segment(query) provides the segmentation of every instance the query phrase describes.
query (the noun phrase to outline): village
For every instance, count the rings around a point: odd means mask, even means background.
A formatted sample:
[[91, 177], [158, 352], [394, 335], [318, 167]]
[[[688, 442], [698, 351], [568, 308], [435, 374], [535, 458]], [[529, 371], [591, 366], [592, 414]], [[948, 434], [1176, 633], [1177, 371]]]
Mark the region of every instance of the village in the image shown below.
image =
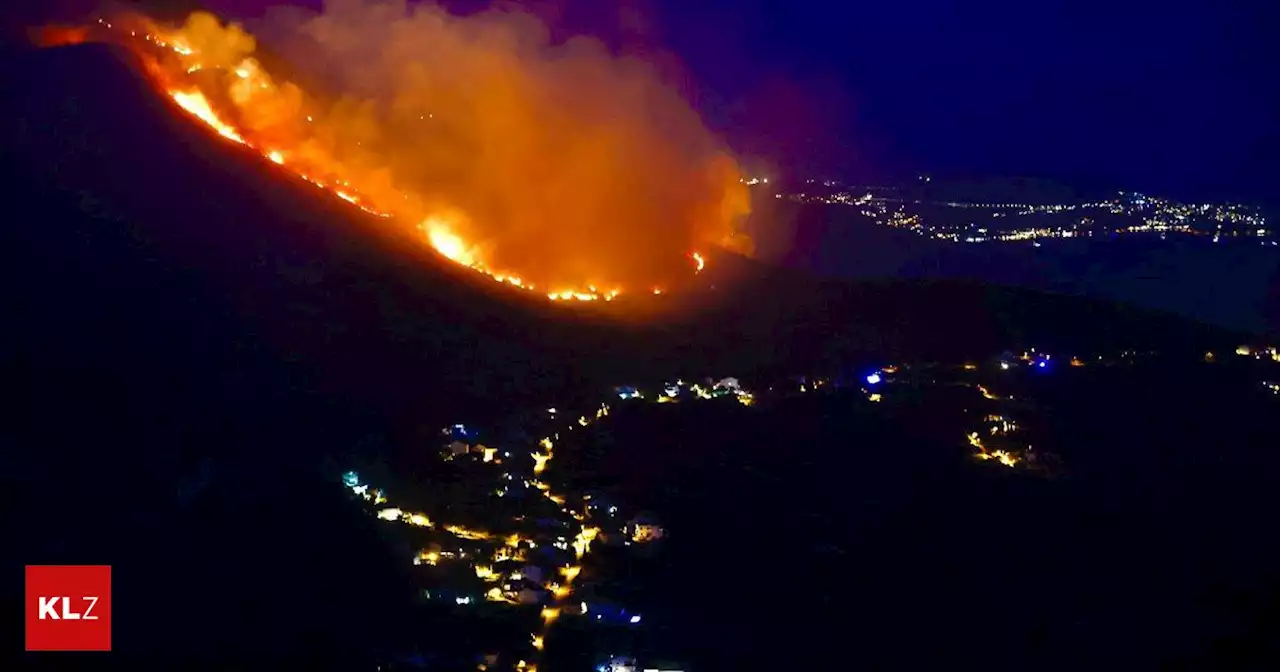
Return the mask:
[[[607, 421], [619, 405], [696, 403], [720, 399], [756, 409], [800, 395], [852, 393], [873, 407], [890, 413], [897, 402], [921, 391], [945, 389], [960, 397], [967, 430], [954, 438], [958, 451], [966, 451], [975, 465], [1030, 477], [1057, 478], [1068, 472], [1060, 456], [1033, 447], [1026, 428], [1036, 422], [1037, 404], [1011, 392], [1032, 377], [1054, 375], [1055, 369], [1130, 366], [1155, 354], [1127, 351], [1110, 356], [1079, 356], [1048, 353], [1031, 348], [1020, 353], [1005, 352], [980, 363], [892, 365], [830, 377], [802, 377], [752, 390], [734, 378], [696, 382], [679, 380], [649, 389], [626, 385], [612, 390], [593, 408], [581, 414], [549, 406], [525, 417], [546, 432], [533, 445], [520, 448], [489, 441], [483, 431], [459, 423], [441, 430], [437, 457], [456, 477], [452, 498], [432, 503], [366, 480], [353, 470], [343, 474], [343, 483], [374, 516], [404, 529], [416, 549], [409, 561], [422, 572], [422, 599], [472, 613], [510, 614], [528, 625], [526, 639], [502, 650], [481, 653], [473, 669], [537, 671], [548, 634], [562, 619], [576, 619], [609, 628], [640, 628], [645, 624], [643, 615], [595, 590], [610, 579], [607, 563], [597, 561], [601, 548], [627, 552], [652, 552], [669, 533], [653, 516], [629, 511], [603, 493], [573, 490], [554, 467], [557, 449], [569, 435]], [[626, 656], [610, 656], [597, 669], [629, 671], [647, 669]], [[1271, 361], [1274, 349], [1241, 347], [1236, 353], [1243, 359]], [[1217, 362], [1215, 353], [1204, 353], [1205, 364]]]
[[[457, 511], [460, 520], [448, 520], [392, 500], [395, 495], [363, 481], [354, 471], [343, 475], [344, 486], [363, 499], [377, 519], [410, 527], [420, 548], [411, 560], [424, 571], [423, 598], [462, 609], [511, 611], [533, 623], [526, 641], [503, 652], [483, 653], [476, 669], [536, 670], [549, 628], [561, 618], [578, 618], [609, 626], [637, 626], [643, 617], [622, 605], [591, 595], [591, 583], [603, 570], [590, 565], [590, 552], [601, 545], [621, 547], [652, 544], [665, 536], [663, 528], [642, 515], [629, 515], [589, 493], [572, 492], [549, 481], [548, 470], [562, 432], [577, 431], [609, 416], [609, 405], [602, 405], [589, 415], [580, 415], [560, 425], [561, 430], [543, 437], [532, 451], [515, 453], [481, 444], [478, 433], [460, 424], [443, 429], [439, 458], [463, 474], [468, 499], [478, 505], [473, 512]], [[544, 414], [553, 424], [559, 416], [553, 407]], [[473, 497], [484, 492], [480, 502]]]

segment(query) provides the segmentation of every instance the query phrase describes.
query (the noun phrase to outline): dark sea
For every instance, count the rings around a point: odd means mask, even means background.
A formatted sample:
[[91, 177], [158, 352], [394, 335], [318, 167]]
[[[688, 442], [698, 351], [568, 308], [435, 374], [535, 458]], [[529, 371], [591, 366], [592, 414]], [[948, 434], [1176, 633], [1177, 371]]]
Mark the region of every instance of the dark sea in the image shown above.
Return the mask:
[[1165, 241], [1154, 235], [1103, 240], [1083, 239], [1042, 241], [1040, 248], [1028, 243], [959, 244], [927, 239], [918, 235], [877, 225], [857, 214], [856, 207], [769, 205], [757, 216], [758, 244], [761, 257], [823, 276], [850, 279], [912, 278], [931, 279], [960, 279], [1083, 295], [1126, 302], [1238, 330], [1257, 332], [1280, 328], [1280, 248], [1266, 247], [1249, 240], [1230, 240], [1216, 245], [1204, 240], [1173, 236]]

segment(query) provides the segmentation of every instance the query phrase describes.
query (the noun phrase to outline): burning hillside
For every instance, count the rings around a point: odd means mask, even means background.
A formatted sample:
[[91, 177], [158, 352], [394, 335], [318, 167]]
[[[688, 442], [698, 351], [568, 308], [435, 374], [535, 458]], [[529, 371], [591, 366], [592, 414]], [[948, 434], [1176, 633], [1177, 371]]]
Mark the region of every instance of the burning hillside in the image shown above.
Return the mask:
[[[230, 141], [249, 147], [297, 175], [374, 215], [421, 230], [424, 240], [446, 257], [504, 283], [559, 299], [607, 300], [626, 292], [653, 292], [702, 269], [710, 246], [749, 252], [750, 240], [735, 228], [751, 207], [736, 165], [684, 101], [640, 61], [612, 57], [599, 43], [582, 38], [551, 45], [545, 27], [530, 16], [503, 10], [458, 18], [431, 4], [335, 2], [322, 14], [293, 9], [268, 16], [261, 27], [297, 78], [321, 85], [310, 91], [267, 72], [255, 36], [208, 13], [194, 12], [181, 26], [167, 27], [137, 16], [100, 20], [97, 32], [122, 41], [142, 56], [154, 82], [184, 109]], [[74, 29], [43, 31], [38, 40], [50, 45], [94, 39], [94, 33]]]

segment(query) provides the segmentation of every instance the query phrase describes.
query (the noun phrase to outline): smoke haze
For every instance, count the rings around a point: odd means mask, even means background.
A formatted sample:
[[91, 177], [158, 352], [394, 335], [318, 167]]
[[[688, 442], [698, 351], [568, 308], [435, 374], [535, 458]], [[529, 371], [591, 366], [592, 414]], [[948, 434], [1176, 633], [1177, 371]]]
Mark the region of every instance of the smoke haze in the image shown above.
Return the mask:
[[[465, 256], [554, 289], [556, 285], [646, 287], [691, 273], [690, 251], [717, 244], [748, 253], [751, 241], [737, 229], [751, 205], [736, 162], [676, 91], [664, 85], [651, 66], [638, 58], [612, 55], [601, 42], [583, 36], [552, 44], [547, 27], [537, 17], [514, 8], [495, 8], [468, 16], [452, 15], [437, 5], [368, 0], [331, 0], [320, 13], [294, 7], [275, 8], [251, 26], [254, 35], [205, 13], [192, 14], [180, 32], [206, 69], [238, 71], [238, 76], [208, 74], [201, 87], [224, 91], [240, 125], [303, 164], [342, 179], [403, 219], [443, 224], [466, 245]], [[289, 63], [289, 78], [307, 82], [307, 90], [268, 76], [253, 57], [260, 49]]]

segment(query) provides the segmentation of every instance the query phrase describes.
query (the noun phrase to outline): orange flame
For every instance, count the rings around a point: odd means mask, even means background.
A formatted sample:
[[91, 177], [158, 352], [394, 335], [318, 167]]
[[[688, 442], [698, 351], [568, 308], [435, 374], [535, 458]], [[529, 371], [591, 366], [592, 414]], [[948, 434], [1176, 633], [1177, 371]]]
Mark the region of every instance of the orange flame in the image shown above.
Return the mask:
[[[305, 128], [313, 121], [305, 95], [293, 84], [275, 82], [258, 61], [248, 56], [255, 48], [253, 39], [235, 26], [224, 27], [216, 17], [198, 12], [192, 15], [180, 32], [153, 27], [143, 30], [115, 29], [134, 39], [131, 44], [140, 51], [157, 47], [168, 54], [163, 66], [158, 58], [148, 66], [155, 81], [177, 105], [225, 139], [255, 150], [264, 158], [370, 214], [386, 218], [417, 218], [423, 210], [429, 213], [417, 226], [430, 246], [444, 258], [485, 275], [501, 284], [543, 294], [552, 301], [611, 301], [623, 293], [621, 286], [602, 291], [594, 285], [539, 289], [518, 274], [490, 267], [486, 249], [465, 236], [470, 227], [466, 216], [450, 208], [442, 210], [414, 194], [391, 188], [386, 176], [353, 174], [345, 179], [334, 173], [344, 167], [318, 143], [310, 141], [292, 145], [273, 130], [306, 120]], [[203, 87], [212, 79], [192, 80], [192, 76], [207, 77], [203, 71], [222, 71], [231, 82], [225, 94], [240, 112], [235, 122], [222, 115]], [[88, 39], [88, 29], [49, 28], [38, 35], [38, 43], [46, 45], [69, 44]], [[706, 268], [706, 259], [699, 252], [688, 253], [698, 274]], [[369, 191], [351, 184], [357, 178]], [[113, 28], [110, 22], [99, 19], [101, 26]], [[653, 295], [663, 294], [662, 288], [654, 287]]]
[[188, 112], [214, 129], [218, 134], [227, 139], [242, 144], [246, 144], [245, 139], [229, 124], [224, 121], [215, 113], [206, 97], [198, 91], [171, 91], [170, 95], [175, 102]]

